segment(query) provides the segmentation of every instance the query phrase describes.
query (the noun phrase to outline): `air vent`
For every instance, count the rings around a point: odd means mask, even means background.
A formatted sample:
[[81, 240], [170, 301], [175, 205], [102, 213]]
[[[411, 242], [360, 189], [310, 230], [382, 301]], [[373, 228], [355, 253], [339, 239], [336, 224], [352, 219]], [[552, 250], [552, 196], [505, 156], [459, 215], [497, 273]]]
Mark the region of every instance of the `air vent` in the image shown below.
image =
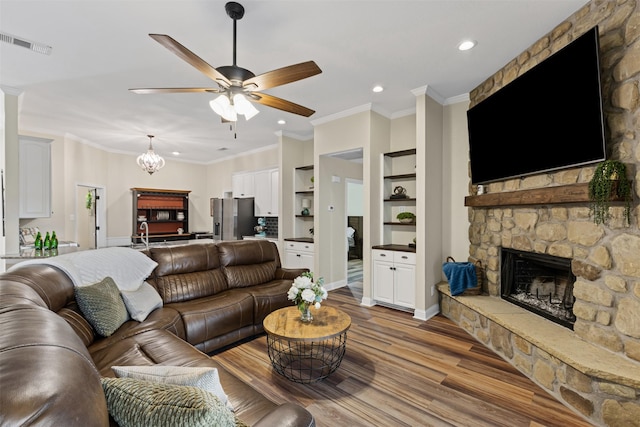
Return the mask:
[[29, 49], [35, 52], [47, 55], [50, 55], [52, 51], [52, 47], [39, 43], [31, 41], [6, 33], [0, 32], [0, 41], [11, 44], [17, 46]]

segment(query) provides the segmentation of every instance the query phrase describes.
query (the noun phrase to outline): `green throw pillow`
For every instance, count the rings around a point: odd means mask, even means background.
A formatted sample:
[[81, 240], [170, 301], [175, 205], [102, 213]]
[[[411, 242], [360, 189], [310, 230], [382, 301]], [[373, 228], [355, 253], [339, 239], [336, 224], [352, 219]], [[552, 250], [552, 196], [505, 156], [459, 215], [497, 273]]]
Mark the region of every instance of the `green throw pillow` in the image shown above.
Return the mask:
[[236, 427], [236, 420], [233, 413], [213, 394], [197, 387], [160, 383], [129, 378], [101, 378], [102, 384], [106, 397], [109, 414], [121, 427], [140, 427], [147, 426], [152, 427], [205, 426]]
[[198, 387], [212, 393], [218, 397], [232, 412], [233, 408], [228, 398], [221, 385], [217, 368], [207, 367], [192, 367], [160, 365], [153, 365], [151, 366], [112, 366], [111, 368], [118, 378], [131, 378], [168, 384], [180, 385]]
[[111, 277], [106, 277], [100, 281], [92, 285], [75, 287], [75, 296], [78, 306], [86, 319], [96, 331], [100, 335], [106, 337], [111, 335], [124, 323], [130, 319], [125, 305], [117, 286]]

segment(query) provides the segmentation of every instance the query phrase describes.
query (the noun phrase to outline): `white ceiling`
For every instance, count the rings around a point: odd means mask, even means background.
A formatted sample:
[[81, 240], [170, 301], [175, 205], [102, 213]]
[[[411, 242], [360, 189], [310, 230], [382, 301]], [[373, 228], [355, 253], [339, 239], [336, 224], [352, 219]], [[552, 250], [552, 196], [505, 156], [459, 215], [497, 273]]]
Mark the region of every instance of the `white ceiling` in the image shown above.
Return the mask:
[[[21, 90], [19, 130], [69, 136], [114, 152], [138, 154], [147, 149], [147, 134], [154, 134], [154, 150], [168, 159], [178, 150], [181, 160], [205, 163], [277, 143], [276, 131], [302, 139], [312, 139], [314, 121], [369, 104], [385, 116], [401, 115], [415, 108], [415, 97], [410, 90], [428, 86], [443, 102], [463, 96], [584, 5], [587, 0], [495, 0], [355, 1], [272, 0], [240, 1], [246, 12], [237, 25], [237, 65], [258, 74], [313, 59], [323, 71], [320, 75], [264, 91], [317, 111], [309, 119], [256, 104], [261, 113], [249, 121], [238, 120], [237, 138], [207, 105], [214, 95], [204, 93], [140, 95], [129, 92], [128, 88], [212, 86], [212, 81], [150, 38], [149, 33], [168, 34], [214, 67], [232, 64], [233, 22], [226, 14], [223, 1], [167, 0], [0, 0], [0, 31], [54, 48], [49, 56], [7, 43], [0, 43], [0, 86]], [[479, 41], [475, 50], [459, 52], [455, 46], [466, 37]], [[386, 87], [382, 94], [370, 91], [375, 83]], [[287, 120], [285, 125], [277, 125], [277, 119]]]

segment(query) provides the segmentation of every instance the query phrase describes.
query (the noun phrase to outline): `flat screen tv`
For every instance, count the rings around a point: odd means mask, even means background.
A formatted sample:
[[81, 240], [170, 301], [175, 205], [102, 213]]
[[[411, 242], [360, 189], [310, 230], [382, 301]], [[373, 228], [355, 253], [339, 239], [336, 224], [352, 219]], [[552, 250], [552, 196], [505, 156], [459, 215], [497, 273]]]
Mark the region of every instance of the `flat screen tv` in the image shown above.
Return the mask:
[[599, 34], [596, 26], [467, 111], [470, 152], [471, 179], [473, 184], [481, 184], [599, 162], [606, 159], [599, 58]]

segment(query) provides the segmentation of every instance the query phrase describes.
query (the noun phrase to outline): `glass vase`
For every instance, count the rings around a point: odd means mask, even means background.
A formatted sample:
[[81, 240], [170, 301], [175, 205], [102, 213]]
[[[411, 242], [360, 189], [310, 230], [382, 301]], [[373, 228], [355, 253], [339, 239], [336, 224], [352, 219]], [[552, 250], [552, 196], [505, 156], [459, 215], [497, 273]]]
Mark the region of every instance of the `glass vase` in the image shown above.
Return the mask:
[[301, 321], [304, 323], [309, 323], [313, 321], [313, 317], [310, 310], [310, 304], [306, 304], [300, 309], [301, 313]]

